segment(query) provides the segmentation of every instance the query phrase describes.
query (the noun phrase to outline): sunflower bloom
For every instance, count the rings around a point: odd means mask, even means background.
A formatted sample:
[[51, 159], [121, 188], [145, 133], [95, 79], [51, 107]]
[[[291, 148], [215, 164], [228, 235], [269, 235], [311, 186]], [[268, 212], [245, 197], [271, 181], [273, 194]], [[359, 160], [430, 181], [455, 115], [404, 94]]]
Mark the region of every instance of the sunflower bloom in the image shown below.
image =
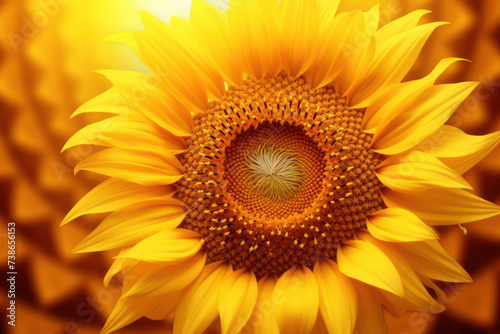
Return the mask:
[[438, 313], [445, 309], [426, 290], [444, 295], [435, 281], [470, 282], [470, 276], [440, 246], [434, 226], [461, 224], [499, 215], [500, 207], [474, 195], [462, 175], [488, 154], [500, 142], [500, 132], [483, 136], [471, 136], [445, 123], [478, 83], [434, 84], [442, 73], [461, 58], [441, 60], [432, 72], [420, 79], [402, 82], [432, 32], [444, 23], [417, 24], [426, 11], [415, 11], [380, 28], [378, 5], [366, 12], [358, 10], [336, 13], [340, 1], [246, 0], [230, 2], [229, 12], [222, 12], [201, 0], [193, 0], [190, 21], [173, 17], [168, 26], [144, 11], [139, 13], [146, 31], [121, 33], [109, 39], [127, 43], [150, 70], [151, 74], [123, 71], [101, 71], [114, 86], [78, 109], [75, 114], [101, 111], [115, 115], [77, 131], [63, 149], [90, 143], [106, 147], [79, 163], [74, 171], [87, 170], [111, 177], [85, 195], [66, 216], [63, 225], [85, 214], [110, 213], [74, 250], [80, 252], [120, 250], [105, 279], [105, 285], [117, 274], [125, 276], [122, 295], [102, 331], [110, 333], [144, 316], [155, 320], [174, 316], [173, 333], [202, 333], [219, 318], [222, 333], [386, 333], [382, 306], [398, 317], [408, 311]]

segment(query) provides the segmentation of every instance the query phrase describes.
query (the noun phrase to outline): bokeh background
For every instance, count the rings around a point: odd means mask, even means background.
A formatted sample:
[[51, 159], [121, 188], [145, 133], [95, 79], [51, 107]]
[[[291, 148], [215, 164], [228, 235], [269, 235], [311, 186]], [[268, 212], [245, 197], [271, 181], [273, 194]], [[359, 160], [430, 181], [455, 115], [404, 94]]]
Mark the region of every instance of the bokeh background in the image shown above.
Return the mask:
[[[139, 20], [133, 9], [146, 9], [167, 22], [171, 14], [188, 18], [190, 2], [186, 0], [2, 0], [0, 4], [0, 187], [0, 271], [7, 273], [6, 223], [16, 221], [17, 250], [16, 327], [7, 326], [4, 313], [8, 301], [4, 274], [2, 279], [0, 295], [1, 319], [0, 332], [16, 334], [75, 334], [98, 333], [119, 295], [120, 281], [113, 282], [108, 290], [103, 288], [102, 279], [114, 253], [86, 254], [71, 254], [70, 250], [94, 227], [99, 217], [82, 218], [60, 229], [59, 222], [78, 199], [102, 179], [85, 171], [73, 177], [72, 168], [84, 157], [92, 153], [93, 147], [81, 147], [60, 154], [60, 149], [71, 134], [93, 120], [88, 116], [69, 117], [78, 106], [110, 86], [106, 81], [91, 71], [103, 68], [146, 70], [126, 46], [101, 40], [107, 36], [120, 31], [142, 29]], [[452, 24], [437, 29], [408, 78], [417, 78], [427, 74], [443, 57], [463, 57], [473, 62], [454, 65], [440, 81], [445, 82], [476, 80], [483, 83], [459, 109], [449, 122], [471, 134], [483, 134], [500, 130], [500, 0], [381, 0], [381, 23], [386, 23], [414, 9], [429, 9], [433, 11], [423, 21], [447, 21]], [[467, 225], [467, 236], [457, 227], [441, 229], [443, 246], [470, 272], [475, 282], [468, 285], [447, 285], [447, 311], [440, 315], [408, 314], [398, 319], [387, 316], [389, 334], [451, 333], [500, 333], [500, 217]], [[500, 205], [500, 146], [490, 156], [465, 175], [479, 195]], [[118, 333], [169, 333], [169, 322], [156, 322], [143, 319]], [[344, 9], [358, 6], [369, 8], [375, 0], [345, 0]], [[222, 0], [211, 0], [218, 7], [228, 6]]]

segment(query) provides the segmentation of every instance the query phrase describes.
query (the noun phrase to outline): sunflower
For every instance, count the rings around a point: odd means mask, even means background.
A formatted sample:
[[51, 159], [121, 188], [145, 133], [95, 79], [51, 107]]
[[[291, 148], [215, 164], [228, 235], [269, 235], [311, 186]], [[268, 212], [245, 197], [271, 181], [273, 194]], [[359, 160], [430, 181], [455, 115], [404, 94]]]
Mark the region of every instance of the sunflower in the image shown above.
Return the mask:
[[419, 80], [403, 81], [431, 33], [444, 22], [417, 25], [427, 11], [416, 10], [379, 28], [379, 9], [338, 11], [339, 0], [232, 1], [226, 13], [200, 0], [193, 0], [190, 20], [172, 17], [168, 26], [146, 12], [139, 12], [145, 31], [120, 33], [109, 39], [127, 43], [148, 68], [151, 74], [113, 70], [99, 71], [113, 83], [112, 88], [80, 107], [74, 115], [92, 112], [108, 113], [114, 115], [76, 132], [63, 149], [86, 144], [105, 147], [82, 161], [74, 168], [98, 173], [111, 177], [86, 194], [63, 219], [63, 225], [85, 214], [110, 213], [89, 236], [76, 246], [76, 253], [119, 249], [116, 258], [105, 278], [105, 285], [118, 273], [125, 277], [121, 296], [102, 331], [110, 333], [144, 316], [153, 319], [173, 318], [173, 333], [201, 333], [220, 317], [221, 333], [386, 333], [382, 307], [398, 317], [408, 311], [438, 313], [445, 309], [430, 294], [444, 295], [436, 282], [470, 282], [470, 277], [441, 246], [435, 226], [461, 224], [499, 215], [500, 207], [472, 194], [472, 188], [461, 175], [481, 160], [500, 142], [500, 132], [482, 136], [471, 136], [445, 123], [478, 83], [434, 84], [448, 67], [463, 59], [445, 58], [429, 74]]

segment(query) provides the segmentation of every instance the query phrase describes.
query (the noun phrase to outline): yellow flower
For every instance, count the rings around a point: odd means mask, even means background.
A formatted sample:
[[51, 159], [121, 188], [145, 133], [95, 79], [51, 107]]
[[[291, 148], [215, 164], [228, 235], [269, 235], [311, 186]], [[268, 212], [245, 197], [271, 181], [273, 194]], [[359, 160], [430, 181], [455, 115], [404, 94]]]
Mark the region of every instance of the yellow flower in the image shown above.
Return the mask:
[[417, 24], [426, 11], [415, 11], [379, 28], [379, 8], [337, 12], [338, 1], [232, 1], [226, 14], [200, 0], [193, 0], [190, 21], [173, 17], [168, 26], [144, 11], [139, 13], [146, 31], [122, 33], [110, 38], [130, 45], [152, 74], [123, 71], [101, 71], [115, 86], [79, 108], [74, 115], [98, 111], [115, 115], [76, 132], [64, 149], [87, 143], [107, 147], [82, 161], [75, 169], [95, 172], [111, 177], [84, 196], [65, 217], [63, 225], [85, 214], [111, 213], [74, 251], [85, 252], [119, 249], [119, 254], [105, 278], [106, 285], [118, 272], [125, 276], [122, 295], [102, 332], [112, 332], [144, 316], [160, 320], [174, 314], [174, 333], [202, 333], [219, 316], [222, 333], [353, 333], [385, 333], [382, 305], [396, 316], [409, 311], [436, 313], [445, 310], [425, 288], [434, 289], [438, 296], [443, 294], [434, 281], [469, 282], [471, 277], [441, 247], [434, 226], [461, 224], [499, 215], [500, 207], [471, 194], [471, 187], [461, 175], [487, 155], [500, 141], [500, 133], [473, 137], [445, 123], [478, 83], [433, 84], [448, 67], [462, 59], [444, 59], [422, 79], [402, 82], [431, 33], [443, 23]]

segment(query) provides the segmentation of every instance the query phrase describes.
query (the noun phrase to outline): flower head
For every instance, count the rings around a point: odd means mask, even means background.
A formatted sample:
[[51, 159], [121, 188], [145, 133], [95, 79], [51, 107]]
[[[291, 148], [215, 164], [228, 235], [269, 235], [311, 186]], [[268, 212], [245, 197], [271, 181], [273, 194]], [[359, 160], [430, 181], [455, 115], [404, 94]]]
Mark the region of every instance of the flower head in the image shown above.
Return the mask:
[[335, 333], [383, 333], [385, 329], [381, 305], [397, 316], [407, 311], [441, 312], [444, 308], [432, 298], [425, 286], [442, 293], [434, 281], [467, 282], [471, 277], [441, 248], [435, 226], [467, 223], [500, 214], [500, 208], [472, 194], [470, 185], [460, 176], [489, 153], [500, 140], [500, 133], [474, 137], [444, 123], [476, 86], [475, 82], [434, 85], [437, 78], [458, 59], [444, 59], [430, 74], [418, 80], [402, 82], [431, 33], [443, 23], [417, 24], [426, 11], [415, 11], [378, 29], [379, 21], [378, 5], [368, 11], [337, 12], [338, 1], [231, 1], [228, 13], [221, 12], [200, 0], [193, 0], [190, 22], [173, 17], [168, 26], [147, 13], [139, 13], [146, 31], [119, 34], [114, 38], [128, 44], [148, 67], [152, 74], [118, 71], [102, 71], [115, 86], [78, 109], [76, 113], [103, 111], [116, 115], [91, 125], [72, 136], [65, 148], [88, 143], [109, 147], [83, 160], [75, 169], [93, 171], [111, 177], [82, 198], [68, 214], [63, 224], [85, 214], [111, 212], [95, 230], [75, 248], [79, 251], [121, 250], [105, 280], [120, 272], [126, 275], [122, 296], [102, 331], [111, 332], [143, 316], [158, 320], [174, 314], [174, 333], [202, 333], [219, 315], [222, 333], [306, 333], [324, 331]]

